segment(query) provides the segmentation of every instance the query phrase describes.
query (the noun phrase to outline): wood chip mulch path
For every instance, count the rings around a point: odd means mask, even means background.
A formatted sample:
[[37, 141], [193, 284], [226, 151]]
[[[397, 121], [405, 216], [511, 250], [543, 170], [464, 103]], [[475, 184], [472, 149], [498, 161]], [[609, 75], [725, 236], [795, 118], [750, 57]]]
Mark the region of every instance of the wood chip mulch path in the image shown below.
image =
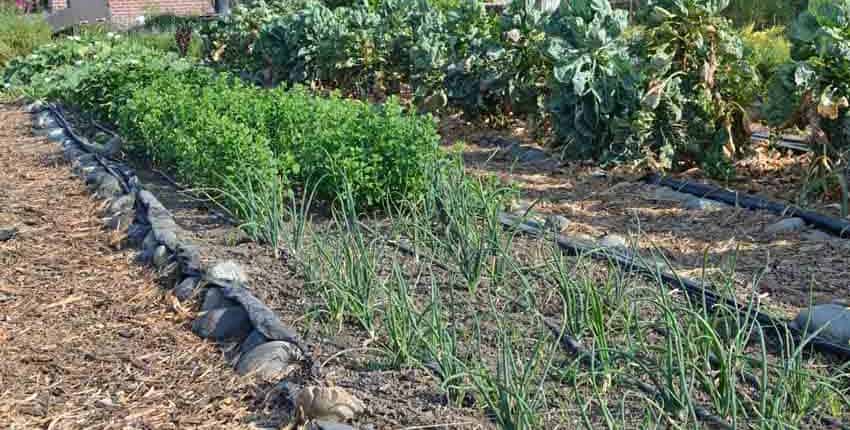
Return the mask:
[[16, 106], [0, 106], [0, 230], [17, 228], [17, 235], [0, 242], [0, 429], [128, 429], [253, 428], [279, 425], [287, 419], [276, 415], [278, 396], [237, 377], [227, 365], [218, 349], [194, 336], [189, 329], [190, 310], [183, 309], [157, 286], [155, 274], [134, 263], [135, 251], [118, 247], [114, 236], [103, 229], [98, 213], [100, 203], [90, 198], [81, 181], [72, 176], [57, 147], [42, 138], [32, 137], [30, 117]]

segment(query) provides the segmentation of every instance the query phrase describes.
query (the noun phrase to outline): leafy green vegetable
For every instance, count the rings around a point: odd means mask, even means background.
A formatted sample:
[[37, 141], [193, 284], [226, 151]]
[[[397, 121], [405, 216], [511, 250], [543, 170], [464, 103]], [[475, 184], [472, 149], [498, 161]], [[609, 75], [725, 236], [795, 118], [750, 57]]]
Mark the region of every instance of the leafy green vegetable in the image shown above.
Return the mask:
[[[810, 129], [810, 143], [817, 152], [809, 174], [822, 184], [824, 178], [835, 176], [842, 166], [847, 171], [850, 154], [850, 79], [850, 0], [811, 0], [807, 11], [801, 13], [789, 30], [792, 47], [791, 52], [793, 61], [782, 66], [771, 81], [768, 102], [765, 108], [767, 118], [774, 126], [785, 127], [795, 126]], [[840, 181], [833, 181], [836, 189], [845, 178]], [[843, 175], [849, 176], [850, 170]]]
[[622, 154], [622, 148], [618, 148], [616, 143], [620, 125], [631, 116], [637, 105], [639, 77], [634, 70], [626, 41], [622, 36], [627, 24], [627, 12], [613, 9], [607, 0], [578, 0], [564, 5], [553, 18], [548, 30], [550, 44], [547, 52], [554, 65], [551, 87], [553, 92], [551, 106], [554, 128], [566, 154], [574, 158], [602, 157], [615, 158]]
[[708, 170], [725, 175], [731, 171], [730, 161], [749, 143], [749, 130], [746, 109], [755, 99], [759, 86], [759, 77], [754, 67], [745, 59], [743, 44], [726, 19], [719, 15], [728, 5], [728, 0], [656, 0], [648, 2], [642, 17], [647, 29], [640, 46], [639, 55], [648, 60], [645, 66], [646, 91], [642, 100], [641, 112], [635, 120], [636, 134], [630, 139], [633, 145], [642, 148], [649, 148], [661, 157], [647, 160], [656, 167], [668, 169], [679, 162], [699, 162]]

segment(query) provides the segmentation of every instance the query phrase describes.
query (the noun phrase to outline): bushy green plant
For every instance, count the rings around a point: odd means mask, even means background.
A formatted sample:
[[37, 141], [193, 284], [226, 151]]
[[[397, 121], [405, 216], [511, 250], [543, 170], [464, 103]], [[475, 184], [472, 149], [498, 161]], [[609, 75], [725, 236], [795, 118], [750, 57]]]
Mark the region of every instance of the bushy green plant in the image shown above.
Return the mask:
[[279, 172], [261, 121], [248, 122], [243, 119], [250, 115], [257, 102], [252, 89], [226, 76], [201, 76], [196, 79], [187, 79], [179, 75], [163, 74], [149, 84], [129, 93], [129, 100], [120, 110], [118, 125], [123, 135], [158, 164], [173, 168], [182, 179], [203, 187], [222, 189], [227, 182], [237, 180], [241, 176], [262, 182], [279, 173], [286, 177], [286, 172]]
[[239, 71], [257, 71], [260, 65], [255, 60], [253, 54], [254, 44], [261, 28], [267, 23], [299, 6], [301, 2], [297, 0], [254, 0], [239, 3], [232, 9], [230, 14], [218, 20], [211, 21], [200, 27], [199, 31], [203, 42], [205, 57], [214, 64], [223, 64], [232, 70]]
[[[377, 107], [336, 97], [318, 98], [301, 89], [264, 91], [246, 86], [226, 77], [206, 78], [202, 84], [187, 82], [179, 76], [160, 79], [136, 91], [121, 116], [122, 131], [143, 145], [144, 151], [155, 161], [189, 173], [187, 180], [204, 185], [219, 187], [225, 177], [239, 175], [241, 169], [266, 170], [292, 181], [316, 183], [317, 196], [334, 200], [347, 187], [359, 206], [374, 206], [388, 201], [413, 197], [424, 189], [428, 178], [422, 168], [434, 162], [438, 155], [438, 138], [432, 121], [405, 113], [393, 102]], [[228, 139], [232, 142], [229, 146], [219, 139]]]
[[621, 37], [627, 25], [627, 16], [624, 11], [614, 10], [608, 1], [577, 0], [570, 3], [565, 3], [553, 19], [549, 29], [551, 43], [548, 52], [554, 65], [551, 87], [553, 92], [551, 103], [553, 125], [564, 154], [572, 158], [614, 157], [621, 153], [621, 149], [615, 147], [620, 122], [630, 117], [635, 108], [639, 89], [639, 76], [635, 73], [625, 39]]
[[[368, 13], [359, 14], [346, 8], [330, 9], [320, 2], [312, 1], [295, 13], [280, 16], [262, 28], [257, 41], [255, 54], [260, 62], [272, 72], [277, 80], [282, 80], [292, 83], [330, 82], [350, 79], [350, 77], [364, 74], [369, 66], [369, 40], [357, 34], [364, 29], [368, 32], [370, 28], [375, 26], [375, 17]], [[358, 29], [353, 23], [360, 24]]]
[[650, 164], [656, 167], [668, 169], [680, 162], [699, 163], [708, 170], [724, 176], [730, 172], [730, 161], [749, 143], [749, 132], [746, 108], [753, 102], [759, 88], [759, 76], [744, 56], [743, 42], [720, 14], [728, 4], [728, 0], [656, 0], [648, 3], [643, 15], [646, 28], [639, 54], [648, 60], [644, 67], [646, 86], [639, 113], [633, 125], [635, 132], [629, 139], [631, 145], [645, 153]]
[[42, 16], [38, 15], [20, 15], [14, 7], [0, 5], [0, 71], [4, 68], [10, 60], [16, 57], [25, 56], [41, 45], [50, 42], [52, 31]]
[[750, 25], [741, 30], [741, 36], [744, 43], [745, 51], [745, 55], [751, 63], [756, 67], [760, 74], [763, 82], [767, 82], [779, 66], [790, 61], [790, 42], [785, 35], [786, 30], [784, 26], [775, 26], [763, 30], [757, 31], [753, 25]]
[[816, 152], [816, 158], [812, 164], [812, 176], [819, 178], [831, 177], [843, 181], [842, 175], [832, 175], [837, 167], [846, 166], [850, 149], [850, 69], [850, 1], [811, 0], [807, 11], [803, 12], [789, 29], [789, 37], [792, 43], [791, 55], [794, 60], [780, 67], [770, 83], [769, 96], [766, 108], [766, 117], [772, 125], [781, 127], [796, 126], [811, 129], [811, 143]]
[[459, 107], [468, 115], [476, 116], [482, 113], [514, 113], [522, 115], [536, 115], [544, 111], [544, 87], [551, 68], [545, 49], [546, 38], [545, 27], [549, 20], [549, 14], [537, 8], [532, 0], [518, 0], [511, 3], [492, 31], [479, 38], [471, 39], [466, 52], [455, 50], [451, 63], [446, 71], [445, 85], [449, 102]]

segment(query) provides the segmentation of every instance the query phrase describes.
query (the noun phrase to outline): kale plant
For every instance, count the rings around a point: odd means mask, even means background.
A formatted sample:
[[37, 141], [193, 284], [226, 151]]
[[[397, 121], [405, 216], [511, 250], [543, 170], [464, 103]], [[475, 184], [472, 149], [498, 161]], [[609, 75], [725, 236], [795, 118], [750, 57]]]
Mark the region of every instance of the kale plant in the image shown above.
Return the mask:
[[554, 66], [551, 81], [552, 98], [550, 104], [553, 126], [564, 155], [573, 158], [614, 158], [622, 155], [621, 135], [625, 124], [636, 109], [639, 92], [639, 77], [635, 72], [623, 32], [627, 26], [627, 16], [624, 11], [614, 10], [607, 0], [576, 0], [569, 3], [565, 2], [552, 18], [548, 28], [549, 44], [547, 52]]

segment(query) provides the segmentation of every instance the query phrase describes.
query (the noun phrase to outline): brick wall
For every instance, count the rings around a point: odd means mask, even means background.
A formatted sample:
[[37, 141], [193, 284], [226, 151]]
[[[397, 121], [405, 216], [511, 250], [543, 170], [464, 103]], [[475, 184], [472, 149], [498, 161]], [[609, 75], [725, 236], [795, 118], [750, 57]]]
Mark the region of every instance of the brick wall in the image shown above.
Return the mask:
[[[213, 12], [212, 0], [109, 0], [109, 5], [113, 24], [121, 26], [131, 26], [136, 24], [140, 16], [146, 16], [163, 14], [186, 15], [196, 15], [209, 14]], [[63, 2], [66, 0], [50, 0]], [[73, 5], [73, 1], [82, 1], [80, 0], [71, 0]]]

